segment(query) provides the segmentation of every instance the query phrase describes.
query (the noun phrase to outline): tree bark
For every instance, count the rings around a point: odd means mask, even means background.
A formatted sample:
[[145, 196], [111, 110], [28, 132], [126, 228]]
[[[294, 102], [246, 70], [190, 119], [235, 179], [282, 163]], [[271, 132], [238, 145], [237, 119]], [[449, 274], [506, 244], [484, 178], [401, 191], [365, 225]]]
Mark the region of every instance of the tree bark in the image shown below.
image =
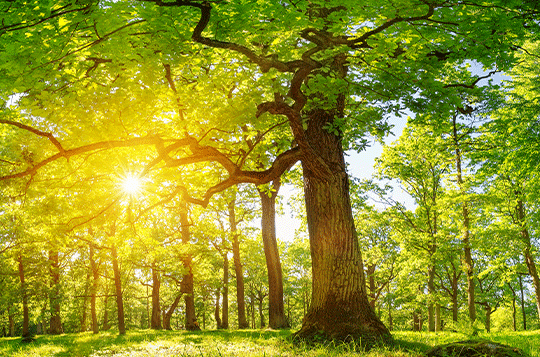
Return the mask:
[[455, 322], [459, 321], [458, 320], [458, 315], [459, 307], [458, 303], [459, 291], [459, 277], [455, 270], [456, 269], [454, 269], [452, 277], [452, 320]]
[[5, 337], [14, 337], [15, 333], [15, 323], [14, 314], [10, 313], [8, 315], [8, 321], [9, 329], [8, 327], [9, 333], [8, 331], [9, 335]]
[[118, 322], [119, 334], [123, 336], [126, 332], [125, 326], [124, 311], [123, 300], [123, 296], [120, 271], [118, 261], [116, 246], [113, 244], [111, 247], [111, 251], [113, 268], [115, 289], [117, 310]]
[[171, 323], [170, 323], [172, 316], [180, 301], [182, 296], [182, 292], [178, 294], [173, 302], [169, 308], [163, 315], [163, 328], [167, 330], [172, 330]]
[[[525, 245], [524, 253], [525, 262], [528, 269], [530, 275], [532, 279], [535, 292], [536, 303], [538, 316], [540, 316], [540, 279], [532, 252], [532, 245], [531, 240], [527, 226], [525, 208], [522, 200], [518, 198], [517, 203], [516, 210], [518, 221], [520, 225], [520, 233], [521, 239]], [[519, 193], [516, 193], [516, 196], [519, 197]]]
[[375, 270], [376, 266], [373, 264], [371, 264], [367, 266], [366, 273], [368, 280], [369, 284], [367, 285], [369, 286], [368, 293], [369, 301], [371, 306], [375, 311], [376, 299], [376, 288], [377, 290], [375, 279]]
[[162, 328], [161, 321], [160, 296], [160, 286], [161, 284], [159, 275], [155, 268], [156, 267], [152, 267], [152, 306], [151, 325], [151, 329], [155, 329], [158, 330]]
[[485, 328], [487, 333], [490, 333], [491, 323], [491, 315], [493, 311], [492, 311], [491, 307], [487, 304], [485, 306]]
[[221, 329], [229, 329], [229, 310], [228, 295], [229, 273], [229, 260], [227, 254], [224, 254], [223, 259], [224, 259], [223, 266], [223, 281], [222, 310]]
[[302, 160], [304, 179], [304, 188], [312, 264], [312, 297], [309, 310], [303, 321], [303, 326], [295, 336], [305, 338], [320, 337], [339, 340], [359, 339], [366, 347], [376, 341], [391, 340], [391, 335], [376, 315], [367, 298], [363, 264], [354, 225], [349, 194], [349, 185], [340, 138], [323, 128], [332, 123], [335, 113], [317, 110], [309, 115], [308, 129], [305, 134], [313, 153], [317, 153], [318, 157], [311, 160]]
[[233, 259], [236, 278], [236, 292], [237, 302], [238, 324], [238, 329], [244, 329], [249, 327], [246, 317], [245, 306], [245, 289], [243, 271], [240, 254], [240, 248], [237, 230], [237, 224], [235, 212], [236, 198], [235, 196], [228, 204], [229, 219], [230, 231], [232, 236], [232, 240]]
[[[194, 293], [194, 282], [192, 256], [188, 251], [182, 258], [183, 264], [186, 272], [183, 276], [181, 284], [181, 291], [184, 295], [185, 309], [185, 329], [190, 331], [201, 330], [196, 319], [196, 315]], [[187, 205], [184, 201], [180, 210], [180, 217], [182, 237], [182, 243], [186, 245], [190, 244], [191, 234], [190, 235]]]
[[95, 259], [95, 249], [93, 244], [90, 244], [89, 251], [90, 268], [91, 268], [92, 275], [91, 296], [90, 301], [92, 326], [92, 330], [93, 334], [99, 334], [99, 329], [97, 315], [96, 302], [96, 298], [98, 286], [99, 278], [99, 269]]
[[435, 310], [435, 305], [433, 299], [435, 292], [435, 286], [434, 282], [435, 274], [435, 266], [431, 265], [428, 270], [428, 308], [428, 332], [432, 332], [436, 331]]
[[265, 327], [266, 326], [264, 316], [264, 299], [265, 295], [260, 291], [259, 290], [258, 301], [259, 312], [260, 322], [260, 327], [261, 329]]
[[102, 328], [105, 332], [106, 331], [110, 329], [108, 314], [109, 310], [108, 309], [108, 298], [107, 294], [104, 298], [104, 303], [103, 301], [104, 307], [103, 324]]
[[415, 310], [413, 313], [413, 326], [412, 330], [417, 332], [422, 330], [422, 318], [421, 314], [417, 313], [419, 312]]
[[277, 197], [281, 183], [279, 179], [272, 182], [272, 190], [269, 194], [259, 190], [259, 195], [261, 199], [262, 212], [261, 223], [263, 244], [266, 262], [269, 288], [269, 326], [273, 329], [288, 328], [289, 324], [285, 314], [283, 295], [283, 285], [282, 272], [277, 241], [275, 220], [276, 210], [275, 206]]
[[[462, 210], [463, 224], [462, 226], [463, 236], [462, 240], [464, 253], [464, 257], [463, 264], [464, 264], [467, 276], [467, 285], [468, 307], [469, 319], [472, 324], [476, 319], [475, 295], [474, 264], [472, 257], [470, 239], [470, 222], [468, 204], [464, 197], [462, 204]], [[453, 115], [453, 138], [455, 149], [456, 169], [457, 181], [460, 191], [461, 197], [466, 195], [462, 176], [461, 153], [456, 120], [458, 115]]]
[[250, 295], [250, 303], [251, 319], [252, 323], [250, 327], [255, 328], [255, 297], [253, 293], [253, 291]]
[[50, 279], [50, 284], [49, 301], [51, 314], [50, 317], [50, 325], [49, 334], [59, 334], [63, 333], [60, 311], [61, 309], [60, 282], [60, 278], [59, 255], [58, 251], [51, 250], [48, 254], [49, 263]]
[[85, 281], [84, 293], [81, 306], [81, 313], [80, 328], [80, 332], [86, 332], [87, 328], [87, 304], [90, 287], [90, 272], [87, 272], [87, 273]]
[[216, 291], [216, 297], [215, 304], [214, 315], [216, 322], [216, 328], [218, 329], [222, 329], [222, 323], [220, 315], [220, 300], [221, 292], [219, 288]]
[[18, 255], [18, 267], [20, 283], [21, 296], [23, 311], [23, 318], [22, 331], [21, 335], [24, 339], [30, 337], [29, 324], [29, 310], [28, 303], [27, 288], [25, 280], [25, 276], [22, 255]]
[[442, 331], [441, 309], [441, 307], [439, 303], [436, 303], [435, 306], [435, 332], [439, 332]]
[[525, 310], [525, 306], [524, 291], [522, 277], [523, 276], [519, 275], [520, 292], [521, 298], [521, 306], [523, 322], [523, 330], [526, 331], [527, 329], [527, 322]]

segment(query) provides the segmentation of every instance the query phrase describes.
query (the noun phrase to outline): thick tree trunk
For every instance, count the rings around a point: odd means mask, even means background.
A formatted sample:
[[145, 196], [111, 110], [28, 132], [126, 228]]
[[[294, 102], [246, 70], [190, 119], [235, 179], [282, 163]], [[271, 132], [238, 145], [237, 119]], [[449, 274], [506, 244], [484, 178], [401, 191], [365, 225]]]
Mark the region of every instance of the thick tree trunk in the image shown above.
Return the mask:
[[[467, 285], [468, 307], [469, 319], [472, 324], [476, 319], [475, 294], [474, 267], [474, 263], [472, 259], [470, 239], [470, 222], [468, 204], [465, 198], [462, 203], [462, 210], [463, 224], [462, 226], [463, 236], [462, 240], [464, 252], [463, 264], [464, 264], [467, 276]], [[454, 115], [453, 120], [453, 137], [455, 150], [457, 181], [460, 191], [460, 193], [464, 198], [466, 193], [464, 188], [462, 174], [461, 155], [456, 120], [458, 115]]]
[[220, 315], [220, 300], [221, 292], [219, 288], [216, 291], [216, 297], [215, 304], [214, 315], [216, 322], [216, 327], [217, 329], [221, 329], [222, 327], [222, 323]]
[[50, 317], [50, 325], [49, 334], [59, 334], [63, 333], [60, 313], [61, 307], [60, 284], [60, 278], [59, 255], [58, 251], [49, 251], [49, 255], [48, 257], [49, 261], [50, 277], [50, 284], [49, 301], [51, 314]]
[[349, 185], [340, 138], [325, 129], [333, 120], [335, 114], [319, 110], [309, 116], [308, 128], [305, 134], [311, 150], [308, 154], [319, 155], [311, 159], [307, 157], [302, 160], [307, 219], [309, 231], [312, 263], [312, 296], [310, 308], [303, 321], [303, 326], [296, 336], [303, 338], [324, 338], [342, 340], [357, 339], [367, 346], [376, 341], [391, 340], [391, 335], [376, 315], [367, 298], [363, 264], [354, 225], [349, 194]]
[[24, 338], [30, 337], [29, 324], [29, 311], [28, 302], [27, 289], [25, 279], [23, 260], [21, 254], [18, 257], [18, 267], [20, 283], [21, 296], [23, 311], [23, 318], [22, 331], [21, 336]]
[[235, 197], [228, 203], [229, 220], [230, 230], [232, 235], [233, 243], [232, 241], [233, 258], [236, 280], [236, 292], [237, 302], [238, 324], [238, 329], [244, 329], [249, 327], [246, 317], [245, 306], [245, 289], [243, 271], [240, 254], [240, 248], [237, 230], [237, 224], [235, 212], [236, 199]]
[[[184, 295], [185, 309], [185, 329], [190, 331], [201, 330], [196, 319], [196, 315], [194, 293], [194, 280], [191, 254], [188, 251], [182, 258], [183, 264], [186, 272], [183, 276], [181, 284], [181, 291]], [[190, 235], [187, 207], [185, 201], [180, 211], [180, 216], [182, 237], [182, 241], [184, 245], [190, 244], [191, 234]]]
[[273, 191], [269, 194], [260, 190], [259, 193], [261, 199], [262, 213], [261, 223], [263, 244], [266, 261], [269, 289], [269, 326], [274, 329], [287, 328], [289, 325], [285, 313], [283, 295], [283, 285], [282, 272], [276, 235], [275, 217], [276, 213], [275, 205], [278, 192], [281, 184], [279, 180], [275, 180], [272, 185]]
[[99, 269], [94, 257], [95, 251], [94, 245], [90, 244], [89, 250], [89, 254], [90, 266], [92, 274], [92, 279], [90, 303], [91, 310], [92, 330], [93, 334], [99, 334], [99, 329], [97, 315], [96, 302], [96, 298], [98, 286], [99, 276]]
[[118, 322], [119, 334], [123, 336], [126, 332], [124, 315], [123, 296], [120, 269], [119, 267], [116, 246], [113, 244], [111, 248], [112, 261], [113, 267], [114, 279], [116, 299], [117, 310]]
[[158, 330], [162, 328], [161, 323], [160, 295], [160, 286], [161, 284], [159, 275], [153, 266], [152, 271], [152, 306], [151, 325], [151, 329], [156, 329]]

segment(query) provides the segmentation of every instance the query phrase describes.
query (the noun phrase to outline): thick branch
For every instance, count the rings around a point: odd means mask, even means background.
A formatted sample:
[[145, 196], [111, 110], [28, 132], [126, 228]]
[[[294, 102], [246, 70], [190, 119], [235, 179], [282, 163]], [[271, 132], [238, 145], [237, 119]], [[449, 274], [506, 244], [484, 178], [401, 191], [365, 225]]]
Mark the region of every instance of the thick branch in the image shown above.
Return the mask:
[[60, 152], [64, 152], [64, 150], [62, 146], [58, 140], [50, 133], [39, 130], [24, 124], [8, 120], [0, 120], [0, 124], [6, 124], [11, 125], [30, 132], [39, 136], [45, 137], [56, 147], [57, 147]]
[[[82, 154], [99, 150], [106, 149], [147, 145], [155, 145], [164, 141], [163, 139], [156, 136], [144, 136], [146, 137], [127, 139], [128, 140], [104, 141], [82, 146], [77, 148], [67, 150], [63, 149], [60, 152], [41, 161], [21, 172], [4, 176], [0, 176], [0, 181], [1, 181], [35, 175], [39, 169], [61, 158], [68, 158]], [[19, 126], [26, 130], [33, 131], [23, 127], [24, 126]], [[39, 135], [41, 134], [37, 133], [35, 134]]]

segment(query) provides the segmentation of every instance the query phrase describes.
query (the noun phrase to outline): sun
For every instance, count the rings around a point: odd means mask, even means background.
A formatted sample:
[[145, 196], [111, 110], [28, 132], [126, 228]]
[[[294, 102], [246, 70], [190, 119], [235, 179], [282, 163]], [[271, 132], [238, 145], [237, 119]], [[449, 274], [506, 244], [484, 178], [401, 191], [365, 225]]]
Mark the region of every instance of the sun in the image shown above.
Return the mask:
[[132, 196], [138, 195], [141, 192], [142, 188], [142, 182], [141, 178], [134, 174], [130, 173], [127, 173], [121, 180], [121, 187], [122, 191]]

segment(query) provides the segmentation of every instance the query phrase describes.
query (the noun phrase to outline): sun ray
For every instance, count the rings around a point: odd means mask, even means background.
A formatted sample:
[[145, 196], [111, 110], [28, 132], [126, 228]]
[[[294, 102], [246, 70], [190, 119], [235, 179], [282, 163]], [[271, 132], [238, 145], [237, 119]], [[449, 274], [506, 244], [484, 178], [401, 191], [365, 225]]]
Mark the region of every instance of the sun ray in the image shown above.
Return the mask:
[[132, 173], [127, 173], [121, 180], [121, 190], [127, 194], [134, 196], [138, 195], [141, 192], [142, 188], [142, 182], [141, 178], [136, 175]]

